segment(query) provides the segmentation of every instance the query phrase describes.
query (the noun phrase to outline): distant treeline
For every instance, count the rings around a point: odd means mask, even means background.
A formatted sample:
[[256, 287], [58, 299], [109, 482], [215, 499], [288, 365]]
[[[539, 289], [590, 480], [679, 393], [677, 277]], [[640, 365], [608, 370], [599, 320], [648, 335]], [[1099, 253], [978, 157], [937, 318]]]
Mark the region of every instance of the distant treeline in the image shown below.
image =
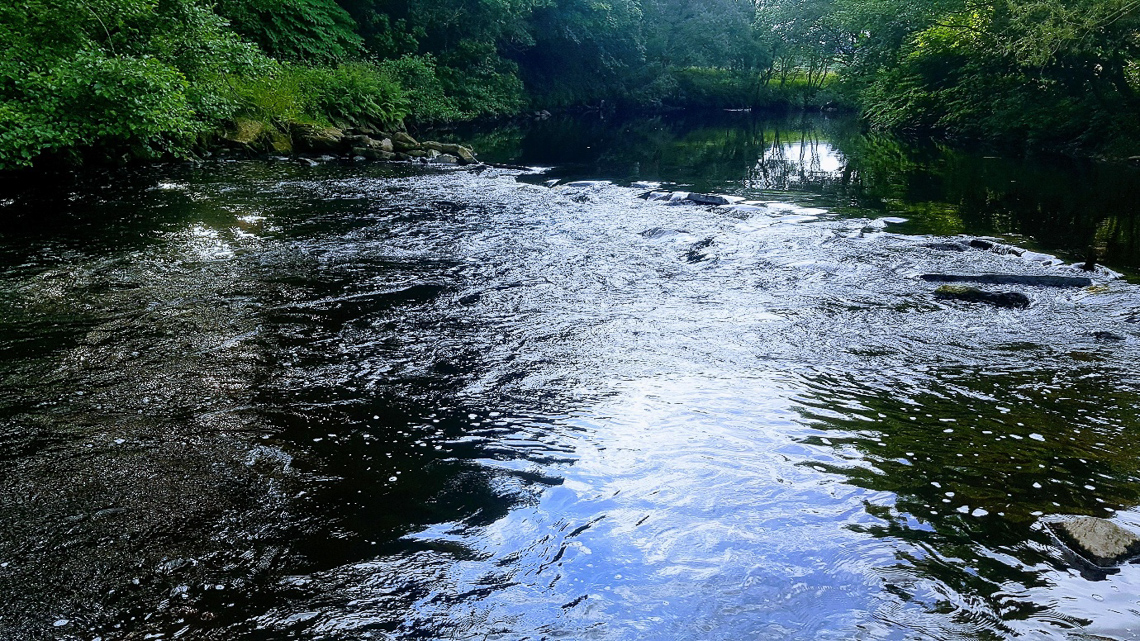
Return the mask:
[[40, 161], [182, 157], [226, 139], [269, 149], [296, 124], [395, 127], [408, 119], [425, 124], [562, 107], [848, 107], [861, 109], [871, 127], [995, 140], [1007, 144], [1056, 147], [1071, 145], [1130, 156], [1139, 137], [1140, 0], [6, 0], [0, 10], [0, 169], [26, 166]]

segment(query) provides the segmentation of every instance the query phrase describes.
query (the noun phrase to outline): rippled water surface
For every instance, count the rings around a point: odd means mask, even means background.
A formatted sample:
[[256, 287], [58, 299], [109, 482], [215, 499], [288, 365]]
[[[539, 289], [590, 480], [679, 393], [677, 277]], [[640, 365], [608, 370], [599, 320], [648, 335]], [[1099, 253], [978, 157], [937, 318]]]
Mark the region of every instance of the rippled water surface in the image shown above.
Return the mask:
[[1032, 300], [1027, 310], [936, 300], [924, 272], [1085, 276], [1067, 261], [1033, 251], [945, 250], [945, 243], [972, 239], [970, 227], [934, 234], [929, 221], [757, 192], [758, 205], [738, 209], [640, 200], [641, 190], [618, 185], [541, 185], [548, 178], [499, 169], [442, 171], [395, 166], [240, 162], [127, 171], [15, 192], [0, 210], [0, 621], [0, 639], [958, 639], [1140, 637], [1140, 565], [1093, 573], [1056, 547], [1039, 524], [1053, 515], [1092, 514], [1140, 528], [1140, 460], [1136, 457], [1140, 290], [1101, 267], [1086, 288], [1015, 287]]

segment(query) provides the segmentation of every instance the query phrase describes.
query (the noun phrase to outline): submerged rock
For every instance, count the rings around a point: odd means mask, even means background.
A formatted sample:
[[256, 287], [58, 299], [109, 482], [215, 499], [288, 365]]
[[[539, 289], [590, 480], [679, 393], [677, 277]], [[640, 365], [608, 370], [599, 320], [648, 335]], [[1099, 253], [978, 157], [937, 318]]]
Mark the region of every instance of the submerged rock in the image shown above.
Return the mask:
[[767, 211], [766, 207], [758, 205], [740, 204], [735, 204], [731, 205], [724, 205], [720, 207], [727, 211], [742, 213], [749, 213]]
[[728, 205], [741, 202], [746, 199], [740, 197], [728, 196], [712, 194], [688, 193], [685, 199], [699, 204], [712, 205]]
[[[728, 205], [734, 205], [742, 202], [746, 199], [741, 197], [680, 191], [671, 192], [667, 191], [654, 190], [641, 194], [639, 198], [650, 200], [668, 201], [675, 204], [684, 201], [698, 204], [719, 206]], [[636, 183], [634, 185], [651, 185], [654, 183]]]
[[1092, 337], [1098, 340], [1105, 341], [1122, 341], [1126, 340], [1124, 336], [1108, 331], [1097, 331], [1092, 333]]
[[1021, 257], [1024, 251], [1018, 248], [981, 238], [976, 238], [969, 241], [969, 246], [973, 248], [1003, 254], [1010, 254]]
[[935, 297], [942, 300], [958, 300], [984, 303], [1003, 308], [1027, 308], [1030, 304], [1029, 298], [1023, 294], [1015, 292], [988, 292], [972, 287], [946, 285], [938, 288], [934, 293]]
[[967, 251], [968, 247], [966, 245], [959, 243], [928, 243], [923, 245], [923, 247], [940, 251], [963, 252]]
[[950, 283], [968, 282], [999, 285], [1014, 285], [1065, 288], [1078, 288], [1091, 286], [1093, 282], [1090, 278], [1077, 277], [1034, 275], [978, 274], [970, 275], [948, 274], [924, 274], [919, 277], [924, 281]]
[[1140, 555], [1140, 537], [1128, 530], [1108, 520], [1094, 517], [1081, 517], [1047, 524], [1049, 528], [1069, 549], [1088, 562], [1103, 568], [1113, 567]]

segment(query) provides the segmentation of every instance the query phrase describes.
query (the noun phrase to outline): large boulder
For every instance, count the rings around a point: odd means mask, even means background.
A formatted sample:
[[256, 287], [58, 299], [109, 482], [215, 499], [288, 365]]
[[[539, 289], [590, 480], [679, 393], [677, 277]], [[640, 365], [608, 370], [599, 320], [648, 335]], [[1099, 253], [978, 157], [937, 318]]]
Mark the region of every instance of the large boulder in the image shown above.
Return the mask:
[[458, 157], [464, 164], [472, 164], [477, 162], [471, 149], [461, 145], [450, 143], [443, 143], [432, 141], [428, 141], [421, 144], [423, 148], [437, 151], [441, 153]]
[[280, 154], [290, 154], [293, 150], [293, 143], [291, 139], [283, 133], [275, 129], [267, 133], [267, 141], [270, 149], [273, 153]]
[[1050, 529], [1068, 548], [1087, 561], [1101, 568], [1113, 567], [1140, 555], [1140, 538], [1134, 533], [1108, 520], [1095, 517], [1080, 517], [1047, 524]]
[[344, 138], [345, 144], [351, 148], [363, 148], [386, 152], [393, 152], [394, 150], [391, 139], [378, 140], [366, 135], [351, 135]]
[[316, 153], [338, 153], [344, 149], [344, 135], [342, 131], [336, 128], [310, 124], [295, 124], [290, 127], [294, 148], [298, 151]]
[[395, 150], [404, 152], [412, 150], [419, 149], [421, 145], [412, 137], [406, 133], [402, 132], [394, 132], [391, 138]]

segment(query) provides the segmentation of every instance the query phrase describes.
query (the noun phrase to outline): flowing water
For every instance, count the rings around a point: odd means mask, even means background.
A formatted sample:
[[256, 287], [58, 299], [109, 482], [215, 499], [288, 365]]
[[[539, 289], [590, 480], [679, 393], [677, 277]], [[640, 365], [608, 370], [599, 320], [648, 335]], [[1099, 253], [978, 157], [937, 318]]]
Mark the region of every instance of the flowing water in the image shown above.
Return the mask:
[[[556, 167], [539, 175], [492, 168], [445, 170], [379, 164], [227, 162], [121, 171], [5, 187], [0, 228], [0, 639], [867, 639], [1140, 638], [1140, 564], [1093, 572], [1056, 545], [1040, 524], [1057, 515], [1097, 515], [1140, 529], [1140, 418], [1140, 289], [1111, 270], [1133, 273], [1135, 173], [1125, 168], [1060, 169], [1042, 162], [1004, 161], [865, 138], [815, 121], [790, 127], [738, 116], [744, 122], [566, 122], [480, 134], [486, 156]], [[1032, 300], [1026, 310], [936, 299], [925, 272], [1086, 276], [1072, 264], [1090, 243], [1106, 263], [1083, 288], [1014, 287]], [[666, 188], [742, 194], [758, 204], [725, 208], [641, 199], [629, 179], [672, 181]], [[1000, 235], [993, 249], [951, 248], [980, 234]], [[619, 184], [566, 184], [586, 175]]]

